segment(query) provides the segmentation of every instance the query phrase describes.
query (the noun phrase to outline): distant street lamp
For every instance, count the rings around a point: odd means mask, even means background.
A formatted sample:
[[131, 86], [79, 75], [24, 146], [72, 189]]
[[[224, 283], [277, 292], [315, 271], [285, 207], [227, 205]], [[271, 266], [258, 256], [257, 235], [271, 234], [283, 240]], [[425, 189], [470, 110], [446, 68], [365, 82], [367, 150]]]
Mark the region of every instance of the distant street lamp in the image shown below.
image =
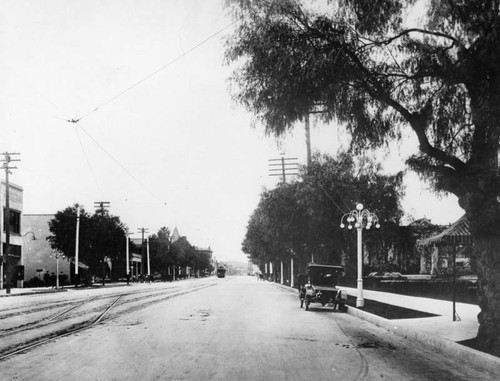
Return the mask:
[[51, 257], [54, 257], [56, 260], [56, 289], [60, 288], [59, 287], [59, 258], [64, 259], [66, 258], [64, 254], [62, 252], [58, 251], [53, 251], [53, 254], [52, 252]]
[[133, 234], [131, 233], [129, 233], [127, 228], [126, 230], [125, 228], [126, 247], [126, 273], [127, 285], [129, 285], [130, 281], [131, 274], [130, 271], [130, 263], [129, 246], [130, 248], [129, 239], [129, 235]]
[[35, 236], [34, 232], [30, 231], [28, 231], [28, 232], [22, 235], [22, 237], [24, 237], [28, 235], [28, 234], [32, 234], [32, 240], [37, 240], [36, 236]]
[[358, 277], [357, 282], [357, 286], [358, 294], [356, 302], [356, 307], [364, 307], [363, 290], [362, 267], [362, 232], [363, 228], [369, 230], [374, 223], [377, 229], [380, 228], [378, 217], [366, 209], [362, 209], [365, 207], [359, 202], [356, 206], [356, 210], [353, 210], [343, 215], [341, 219], [341, 229], [345, 228], [344, 219], [347, 223], [347, 228], [352, 230], [353, 226], [357, 229], [357, 273]]

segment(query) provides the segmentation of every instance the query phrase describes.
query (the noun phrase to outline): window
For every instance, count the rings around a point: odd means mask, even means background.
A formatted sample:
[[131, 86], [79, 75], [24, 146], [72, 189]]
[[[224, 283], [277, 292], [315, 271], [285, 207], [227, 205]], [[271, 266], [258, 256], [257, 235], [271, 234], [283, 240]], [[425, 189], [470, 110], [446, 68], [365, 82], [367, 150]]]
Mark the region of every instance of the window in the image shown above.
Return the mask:
[[[10, 209], [9, 224], [10, 229], [10, 233], [16, 234], [20, 234], [21, 232], [21, 213], [18, 211]], [[4, 208], [4, 221], [3, 228], [4, 232], [6, 231], [7, 217], [6, 212], [6, 208]]]

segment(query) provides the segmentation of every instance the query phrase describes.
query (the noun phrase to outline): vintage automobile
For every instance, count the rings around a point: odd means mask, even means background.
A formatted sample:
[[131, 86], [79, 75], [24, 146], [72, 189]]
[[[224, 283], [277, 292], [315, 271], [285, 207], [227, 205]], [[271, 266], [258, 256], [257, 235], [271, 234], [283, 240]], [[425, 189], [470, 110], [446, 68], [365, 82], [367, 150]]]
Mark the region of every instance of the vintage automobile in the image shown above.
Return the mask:
[[301, 308], [303, 303], [305, 303], [305, 309], [308, 310], [311, 303], [319, 303], [323, 306], [327, 305], [331, 305], [341, 311], [345, 311], [346, 307], [345, 306], [347, 298], [346, 292], [340, 290], [336, 287], [340, 278], [343, 274], [344, 270], [343, 266], [326, 265], [310, 263], [306, 270], [308, 281], [305, 285], [302, 295], [303, 295], [303, 302], [301, 299]]
[[470, 292], [476, 292], [478, 288], [478, 276], [476, 275], [464, 275], [459, 277], [456, 281], [456, 282], [459, 287], [463, 287], [466, 290]]

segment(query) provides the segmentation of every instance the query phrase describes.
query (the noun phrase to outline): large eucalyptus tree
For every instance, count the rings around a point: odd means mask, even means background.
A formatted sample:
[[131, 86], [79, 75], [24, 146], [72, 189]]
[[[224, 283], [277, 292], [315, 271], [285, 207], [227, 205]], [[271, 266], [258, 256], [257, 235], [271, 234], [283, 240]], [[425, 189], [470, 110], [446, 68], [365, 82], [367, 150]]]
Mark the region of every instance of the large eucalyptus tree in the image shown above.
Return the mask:
[[478, 338], [484, 349], [500, 355], [500, 181], [498, 159], [500, 131], [500, 2], [496, 0], [336, 0], [308, 2], [297, 0], [227, 0], [228, 6], [235, 18], [236, 29], [227, 46], [227, 60], [238, 65], [233, 78], [234, 98], [253, 111], [269, 133], [279, 135], [290, 129], [310, 112], [321, 111], [320, 116], [326, 121], [334, 120], [353, 134], [352, 147], [360, 150], [370, 146], [378, 146], [400, 137], [403, 129], [410, 128], [418, 139], [420, 149], [408, 161], [409, 165], [433, 183], [436, 190], [449, 192], [456, 195], [470, 222], [474, 241], [474, 251], [479, 267], [480, 312]]

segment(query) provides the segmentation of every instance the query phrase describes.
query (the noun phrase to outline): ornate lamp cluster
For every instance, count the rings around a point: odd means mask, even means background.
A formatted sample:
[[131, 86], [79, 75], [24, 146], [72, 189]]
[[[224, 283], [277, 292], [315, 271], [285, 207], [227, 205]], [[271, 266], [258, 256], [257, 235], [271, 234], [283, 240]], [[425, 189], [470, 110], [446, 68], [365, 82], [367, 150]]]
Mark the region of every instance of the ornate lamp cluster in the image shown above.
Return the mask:
[[358, 296], [356, 302], [356, 307], [364, 307], [363, 290], [362, 267], [363, 263], [362, 250], [362, 232], [363, 228], [370, 229], [374, 224], [376, 228], [380, 228], [378, 217], [373, 213], [363, 208], [365, 207], [359, 202], [356, 206], [356, 210], [353, 210], [343, 215], [341, 219], [341, 224], [340, 226], [342, 229], [346, 227], [344, 220], [347, 222], [347, 228], [352, 230], [353, 226], [357, 231], [357, 282]]
[[352, 230], [353, 226], [358, 229], [359, 228], [366, 228], [368, 231], [374, 224], [376, 228], [380, 228], [379, 221], [377, 215], [364, 208], [364, 207], [360, 202], [356, 206], [356, 210], [353, 210], [348, 213], [344, 214], [341, 219], [341, 224], [340, 226], [342, 229], [346, 227], [344, 220], [347, 222], [347, 228]]

